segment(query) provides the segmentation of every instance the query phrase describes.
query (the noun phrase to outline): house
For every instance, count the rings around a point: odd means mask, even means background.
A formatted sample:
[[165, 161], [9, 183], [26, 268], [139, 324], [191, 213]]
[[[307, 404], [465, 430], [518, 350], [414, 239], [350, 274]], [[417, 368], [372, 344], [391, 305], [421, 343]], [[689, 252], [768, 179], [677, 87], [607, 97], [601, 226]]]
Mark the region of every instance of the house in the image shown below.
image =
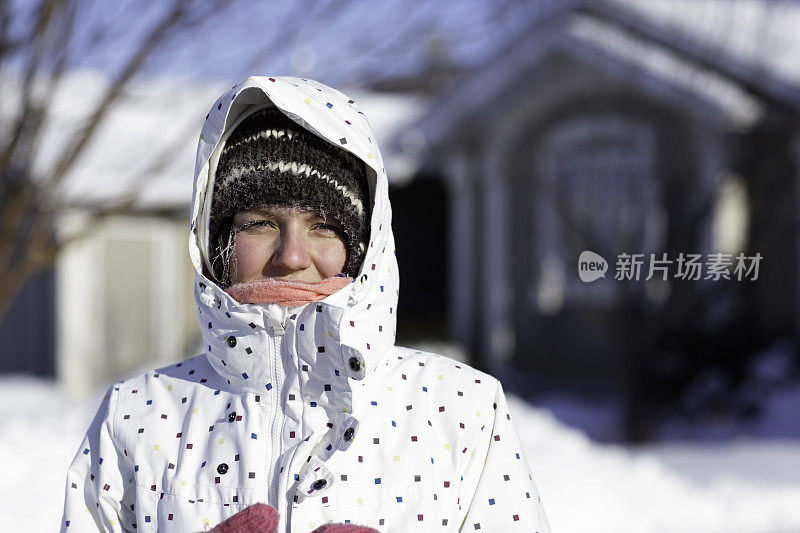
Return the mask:
[[[482, 66], [459, 75], [435, 95], [418, 120], [402, 129], [392, 148], [419, 161], [418, 176], [405, 194], [417, 202], [437, 179], [442, 186], [447, 232], [438, 237], [446, 274], [438, 298], [448, 319], [450, 338], [468, 347], [479, 364], [503, 378], [506, 385], [524, 393], [569, 390], [594, 397], [618, 395], [634, 409], [648, 409], [648, 398], [674, 398], [691, 377], [716, 366], [726, 366], [736, 380], [753, 354], [781, 338], [795, 345], [800, 328], [800, 250], [797, 236], [800, 165], [800, 71], [785, 58], [800, 54], [800, 43], [789, 21], [800, 21], [798, 8], [780, 8], [788, 29], [780, 37], [782, 56], [765, 56], [766, 42], [737, 43], [737, 35], [748, 39], [763, 20], [726, 4], [710, 15], [712, 34], [700, 30], [710, 2], [667, 3], [578, 1], [560, 3], [517, 35]], [[724, 255], [762, 258], [757, 279], [688, 279], [676, 279], [679, 254]], [[609, 262], [606, 277], [587, 284], [577, 275], [580, 253], [593, 250]], [[614, 280], [620, 253], [645, 257], [641, 280]], [[671, 261], [665, 280], [658, 275], [645, 282], [651, 257]], [[396, 217], [411, 206], [394, 201]], [[769, 10], [768, 2], [749, 2], [749, 6]], [[406, 274], [401, 248], [398, 244], [399, 268]]]

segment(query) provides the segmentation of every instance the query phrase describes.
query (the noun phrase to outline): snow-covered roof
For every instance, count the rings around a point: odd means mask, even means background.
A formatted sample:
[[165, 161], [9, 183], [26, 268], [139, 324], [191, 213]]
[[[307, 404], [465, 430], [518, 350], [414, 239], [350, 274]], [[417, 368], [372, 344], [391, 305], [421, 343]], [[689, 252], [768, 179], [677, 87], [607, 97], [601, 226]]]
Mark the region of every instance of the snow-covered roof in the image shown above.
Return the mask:
[[566, 1], [517, 35], [508, 38], [506, 46], [431, 103], [430, 112], [408, 128], [422, 137], [421, 144], [428, 147], [422, 153], [453, 138], [450, 134], [462, 131], [461, 125], [478, 109], [492, 104], [526, 72], [536, 68], [551, 50], [558, 50], [614, 69], [615, 73], [630, 77], [632, 83], [682, 106], [691, 107], [726, 128], [747, 129], [759, 121], [767, 104], [796, 113], [800, 112], [800, 62], [789, 60], [800, 55], [800, 3], [777, 3], [764, 0], [578, 0]]
[[[130, 194], [136, 195], [136, 207], [151, 209], [189, 209], [197, 137], [207, 110], [227, 84], [212, 83], [180, 87], [175, 80], [162, 79], [133, 82], [109, 112], [86, 148], [64, 177], [57, 193], [67, 204], [94, 206], [113, 204]], [[76, 71], [67, 73], [54, 96], [34, 162], [34, 175], [44, 180], [51, 173], [63, 150], [76, 140], [94, 108], [109, 86], [109, 79], [95, 71]], [[163, 161], [159, 168], [153, 168], [160, 157]]]
[[[136, 197], [135, 207], [139, 209], [187, 210], [191, 198], [197, 138], [206, 113], [215, 99], [234, 83], [228, 82], [187, 83], [167, 77], [132, 83], [109, 113], [89, 145], [64, 178], [61, 193], [69, 205], [97, 206], [113, 204], [130, 194]], [[67, 143], [74, 142], [97, 101], [108, 87], [109, 80], [95, 72], [80, 71], [68, 73], [55, 96], [34, 165], [34, 175], [48, 176]], [[361, 91], [349, 91], [369, 119], [378, 142], [391, 137], [406, 117], [413, 117], [422, 104], [414, 96], [377, 94]], [[402, 175], [403, 160], [387, 155], [387, 170], [390, 175]], [[0, 111], [5, 116], [11, 111], [5, 106]]]
[[624, 7], [663, 27], [674, 29], [719, 52], [747, 63], [753, 70], [772, 74], [800, 87], [800, 2], [767, 0], [605, 0], [611, 3]]

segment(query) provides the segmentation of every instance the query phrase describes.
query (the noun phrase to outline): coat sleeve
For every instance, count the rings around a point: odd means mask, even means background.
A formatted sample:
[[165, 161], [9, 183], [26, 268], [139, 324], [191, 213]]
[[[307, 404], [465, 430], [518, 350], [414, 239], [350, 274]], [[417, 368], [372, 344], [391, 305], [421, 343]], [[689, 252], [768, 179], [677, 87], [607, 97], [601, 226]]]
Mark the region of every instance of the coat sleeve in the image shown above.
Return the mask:
[[517, 433], [512, 423], [501, 384], [495, 380], [494, 398], [485, 394], [483, 399], [473, 400], [476, 410], [475, 415], [480, 414], [480, 424], [473, 433], [478, 439], [472, 441], [472, 449], [462, 469], [464, 479], [460, 496], [461, 531], [472, 532], [476, 530], [535, 533], [549, 533], [550, 529], [539, 494]]
[[61, 527], [61, 533], [98, 531], [107, 532], [129, 531], [124, 527], [121, 515], [125, 512], [122, 508], [126, 482], [133, 477], [121, 441], [115, 433], [114, 421], [118, 402], [118, 387], [115, 385], [109, 389], [102, 401], [100, 406], [67, 473], [65, 504]]

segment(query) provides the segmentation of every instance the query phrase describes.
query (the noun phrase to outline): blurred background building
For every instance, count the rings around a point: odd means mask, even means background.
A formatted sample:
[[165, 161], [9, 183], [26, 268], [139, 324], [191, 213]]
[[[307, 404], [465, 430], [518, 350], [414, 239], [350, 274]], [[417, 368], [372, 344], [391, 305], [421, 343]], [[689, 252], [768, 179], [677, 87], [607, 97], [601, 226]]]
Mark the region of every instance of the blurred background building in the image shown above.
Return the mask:
[[[797, 383], [800, 322], [800, 190], [800, 4], [762, 0], [417, 2], [331, 2], [250, 4], [172, 0], [142, 8], [124, 1], [110, 13], [97, 2], [43, 1], [37, 10], [6, 4], [0, 55], [1, 273], [0, 371], [53, 376], [78, 396], [149, 367], [189, 357], [199, 350], [187, 248], [187, 224], [196, 139], [205, 113], [218, 94], [248, 74], [279, 73], [313, 77], [351, 94], [374, 125], [393, 188], [394, 228], [402, 277], [398, 331], [399, 342], [441, 347], [502, 378], [507, 388], [533, 400], [562, 395], [588, 403], [617, 405], [618, 422], [593, 431], [597, 438], [642, 440], [672, 429], [687, 435], [713, 421], [737, 428], [764, 415], [770, 394]], [[644, 280], [614, 280], [616, 257], [624, 252], [677, 258], [680, 253], [762, 255], [758, 280]], [[610, 263], [606, 278], [587, 284], [578, 278], [578, 256], [583, 249], [597, 252]], [[776, 430], [800, 436], [800, 424]]]

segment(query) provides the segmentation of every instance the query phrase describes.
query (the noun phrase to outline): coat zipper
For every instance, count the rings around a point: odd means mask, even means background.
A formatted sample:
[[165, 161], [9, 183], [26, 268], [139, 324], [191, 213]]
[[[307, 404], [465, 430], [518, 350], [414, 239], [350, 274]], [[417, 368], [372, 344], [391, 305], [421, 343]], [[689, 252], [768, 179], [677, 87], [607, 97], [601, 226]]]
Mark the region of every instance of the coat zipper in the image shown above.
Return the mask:
[[[270, 501], [270, 496], [275, 499], [272, 503], [278, 508], [280, 496], [278, 494], [280, 472], [276, 468], [281, 446], [280, 432], [277, 413], [279, 408], [277, 398], [280, 393], [280, 387], [274, 386], [271, 392], [275, 397], [270, 401], [270, 447], [267, 468], [273, 473], [268, 491], [267, 500]], [[267, 317], [273, 334], [272, 339], [275, 357], [271, 361], [272, 366], [271, 371], [272, 379], [276, 385], [283, 382], [283, 376], [280, 375], [282, 367], [282, 349], [285, 339], [286, 328], [288, 320], [288, 311], [286, 307], [278, 306], [280, 318], [268, 314]]]
[[[273, 497], [267, 499], [274, 499], [274, 505], [278, 504], [278, 484], [280, 472], [275, 468], [280, 449], [280, 436], [277, 430], [278, 423], [277, 422], [278, 417], [277, 414], [278, 406], [275, 398], [271, 398], [270, 407], [270, 447], [267, 467], [271, 470], [272, 476], [272, 480], [269, 489], [269, 496]], [[273, 361], [272, 375], [276, 382], [281, 383], [277, 378], [278, 368], [280, 365]], [[273, 339], [274, 346], [279, 357], [281, 356], [280, 351], [281, 343], [276, 336]], [[279, 387], [274, 387], [272, 391], [276, 397], [279, 392]]]

